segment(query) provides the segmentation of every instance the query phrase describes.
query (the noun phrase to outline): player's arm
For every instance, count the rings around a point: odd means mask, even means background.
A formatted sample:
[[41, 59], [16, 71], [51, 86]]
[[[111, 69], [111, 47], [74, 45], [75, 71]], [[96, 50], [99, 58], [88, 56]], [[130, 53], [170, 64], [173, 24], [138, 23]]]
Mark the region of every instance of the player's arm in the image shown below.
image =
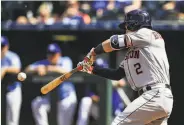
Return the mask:
[[39, 74], [41, 76], [47, 75], [45, 74], [47, 73], [46, 66], [42, 64], [38, 64], [37, 62], [35, 63], [34, 63], [30, 65], [27, 67], [26, 66], [25, 72], [30, 72], [34, 73], [35, 72]]
[[97, 67], [99, 66], [94, 66], [92, 72], [94, 74], [108, 79], [115, 80], [119, 80], [123, 78], [124, 76], [125, 78], [125, 73], [123, 68], [120, 67], [116, 69], [107, 68]]
[[1, 66], [1, 81], [4, 77], [6, 72], [5, 69], [6, 68], [2, 68]]
[[120, 88], [126, 85], [126, 83], [125, 79], [122, 79], [118, 81], [114, 80], [111, 80], [112, 84], [113, 87], [116, 88]]
[[113, 51], [118, 50], [125, 48], [126, 48], [125, 35], [114, 35], [109, 38], [111, 39], [108, 39], [103, 42], [96, 47], [95, 46], [93, 54], [96, 55], [104, 53], [108, 53]]
[[1, 70], [1, 81], [7, 73], [10, 74], [16, 74], [20, 72], [20, 68], [18, 67], [13, 66], [9, 67], [2, 67]]
[[48, 65], [47, 70], [51, 72], [55, 72], [63, 74], [68, 72], [71, 71], [73, 66], [72, 61], [69, 57], [61, 57], [65, 59], [61, 60], [60, 59], [60, 64], [58, 65], [53, 65], [55, 66], [51, 65], [49, 67]]
[[5, 67], [4, 69], [6, 73], [15, 73], [15, 74], [20, 72], [21, 66], [20, 58], [17, 56], [15, 56], [11, 58], [11, 66]]
[[47, 71], [59, 73], [63, 74], [68, 72], [68, 70], [60, 66], [56, 66], [50, 65], [46, 67], [47, 69]]
[[35, 63], [29, 65], [25, 68], [25, 72], [37, 72], [39, 66], [40, 67], [44, 65], [38, 65]]
[[8, 73], [19, 73], [20, 72], [20, 68], [12, 66], [10, 67], [8, 67], [4, 68], [5, 72]]
[[15, 74], [16, 74], [20, 72], [21, 68], [21, 64], [20, 59], [18, 56], [15, 56], [11, 58], [11, 66], [6, 67], [2, 67], [1, 70], [1, 79], [3, 79], [6, 74], [8, 73], [12, 74], [10, 73]]
[[46, 66], [42, 64], [37, 64], [37, 62], [32, 64], [31, 64], [25, 68], [25, 72], [37, 72], [41, 70], [45, 70], [46, 72]]

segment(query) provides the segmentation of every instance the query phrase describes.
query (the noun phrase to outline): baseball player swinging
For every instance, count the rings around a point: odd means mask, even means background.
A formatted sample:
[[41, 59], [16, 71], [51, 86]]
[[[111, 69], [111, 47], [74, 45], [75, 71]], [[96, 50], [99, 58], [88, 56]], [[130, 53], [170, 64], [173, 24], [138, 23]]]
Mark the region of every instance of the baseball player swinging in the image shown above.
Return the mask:
[[125, 76], [133, 89], [139, 92], [139, 97], [127, 106], [124, 111], [117, 116], [113, 121], [111, 125], [167, 125], [167, 121], [172, 111], [173, 103], [173, 97], [170, 86], [169, 65], [166, 53], [164, 41], [160, 34], [153, 30], [151, 24], [151, 18], [149, 14], [145, 11], [139, 10], [133, 10], [125, 15], [124, 22], [118, 26], [126, 32], [122, 35], [113, 35], [107, 40], [98, 45], [96, 48], [92, 48], [89, 54], [91, 57], [89, 58], [93, 61], [95, 56], [102, 53], [106, 53], [125, 48], [129, 49], [124, 59], [120, 65], [118, 69], [100, 68], [94, 65], [85, 60], [77, 64], [84, 67], [81, 71], [86, 72], [104, 77], [110, 79], [114, 80], [118, 80]]

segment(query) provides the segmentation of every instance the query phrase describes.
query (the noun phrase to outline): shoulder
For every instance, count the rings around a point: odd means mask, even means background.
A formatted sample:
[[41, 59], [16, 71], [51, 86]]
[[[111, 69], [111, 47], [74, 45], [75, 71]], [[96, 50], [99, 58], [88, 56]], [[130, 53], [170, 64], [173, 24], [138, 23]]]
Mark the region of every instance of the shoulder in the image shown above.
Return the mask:
[[70, 57], [64, 56], [65, 57], [60, 57], [60, 61], [72, 61]]
[[153, 30], [146, 28], [142, 28], [134, 32], [127, 33], [126, 36], [127, 36], [135, 40], [151, 40], [152, 36], [152, 34]]
[[45, 59], [41, 60], [39, 60], [33, 63], [36, 64], [46, 64], [48, 61]]
[[134, 32], [134, 34], [142, 36], [147, 36], [147, 37], [151, 35], [152, 35], [153, 30], [146, 28], [142, 28], [138, 30], [139, 31]]
[[141, 33], [146, 32], [152, 32], [153, 30], [146, 28], [142, 28], [137, 31], [137, 32]]
[[19, 58], [18, 54], [14, 53], [16, 52], [8, 51], [7, 53], [7, 57], [12, 58]]
[[[146, 39], [146, 38], [152, 40], [163, 39], [161, 35], [159, 35], [161, 34], [156, 31], [146, 28], [143, 28], [138, 31], [138, 35], [139, 35]], [[152, 39], [153, 38], [155, 39]]]

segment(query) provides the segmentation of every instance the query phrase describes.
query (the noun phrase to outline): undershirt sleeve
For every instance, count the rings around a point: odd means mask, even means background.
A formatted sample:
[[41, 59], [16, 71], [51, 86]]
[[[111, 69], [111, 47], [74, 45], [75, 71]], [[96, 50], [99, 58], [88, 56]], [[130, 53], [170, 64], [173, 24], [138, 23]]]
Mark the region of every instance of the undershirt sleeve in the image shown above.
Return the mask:
[[116, 69], [107, 68], [103, 68], [98, 66], [94, 66], [93, 71], [92, 70], [93, 74], [109, 79], [114, 80], [119, 80], [124, 77], [125, 77], [125, 73], [123, 68], [120, 67]]

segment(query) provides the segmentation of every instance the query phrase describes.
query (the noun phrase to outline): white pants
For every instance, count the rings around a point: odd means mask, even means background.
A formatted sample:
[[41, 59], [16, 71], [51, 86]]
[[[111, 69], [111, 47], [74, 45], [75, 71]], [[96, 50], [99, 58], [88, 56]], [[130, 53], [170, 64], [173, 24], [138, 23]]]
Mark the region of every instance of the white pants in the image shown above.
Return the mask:
[[21, 109], [22, 98], [21, 87], [16, 87], [13, 91], [7, 92], [6, 97], [6, 104], [7, 102], [6, 106], [7, 104], [6, 111], [6, 124], [9, 125], [19, 125], [20, 107]]
[[59, 101], [57, 105], [57, 121], [58, 125], [70, 125], [72, 124], [75, 111], [77, 103], [77, 99], [76, 94], [75, 92], [71, 92], [69, 96], [67, 98], [63, 98], [65, 99]]
[[88, 120], [90, 113], [96, 120], [99, 116], [99, 107], [93, 103], [91, 98], [89, 97], [83, 97], [81, 100], [78, 114], [77, 125], [86, 125], [88, 124]]
[[141, 96], [136, 99], [126, 107], [124, 111], [117, 116], [114, 120], [111, 125], [167, 125], [167, 121], [171, 113], [173, 104], [173, 98], [171, 90], [167, 88], [163, 87], [159, 88], [144, 92]]
[[[76, 94], [73, 92], [71, 92], [69, 96], [64, 99], [59, 101], [57, 105], [57, 119], [58, 125], [71, 125], [73, 119], [73, 115], [74, 115], [77, 102]], [[40, 97], [36, 97], [32, 102], [32, 109], [34, 120], [35, 118], [36, 125], [49, 125], [48, 120], [48, 113], [50, 110], [50, 104], [47, 98], [38, 96]]]
[[49, 125], [48, 122], [48, 115], [47, 115], [50, 110], [50, 105], [49, 100], [45, 97], [38, 96], [37, 98], [36, 96], [35, 100], [34, 98], [31, 105], [32, 109], [33, 115], [36, 125]]

